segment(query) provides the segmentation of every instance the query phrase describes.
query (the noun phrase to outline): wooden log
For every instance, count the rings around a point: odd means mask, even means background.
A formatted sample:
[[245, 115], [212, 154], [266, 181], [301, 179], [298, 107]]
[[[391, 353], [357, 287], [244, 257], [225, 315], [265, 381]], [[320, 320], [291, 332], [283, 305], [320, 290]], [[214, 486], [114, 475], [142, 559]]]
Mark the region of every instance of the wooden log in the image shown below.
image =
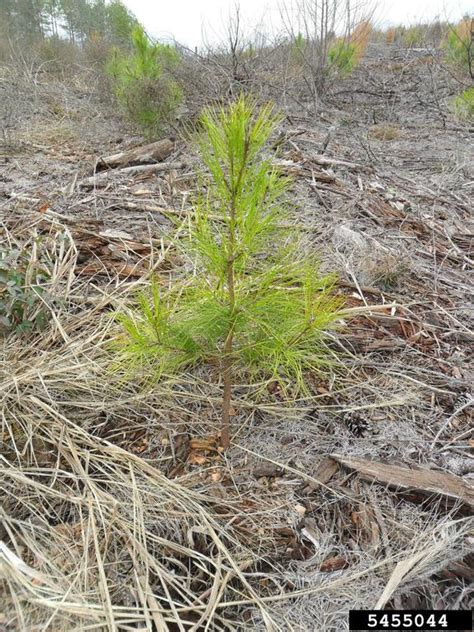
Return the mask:
[[110, 171], [101, 172], [93, 176], [85, 178], [77, 183], [77, 186], [82, 187], [90, 187], [103, 186], [108, 180], [111, 174], [127, 175], [142, 174], [150, 174], [167, 171], [175, 169], [181, 169], [186, 166], [186, 162], [170, 162], [168, 163], [163, 163], [147, 165], [138, 165]]
[[338, 470], [340, 466], [335, 460], [329, 457], [325, 457], [319, 464], [316, 471], [313, 476], [314, 481], [308, 481], [302, 492], [307, 494], [316, 490], [321, 486], [325, 487]]
[[264, 477], [280, 477], [284, 475], [284, 470], [276, 464], [269, 462], [263, 462], [255, 467], [253, 471], [254, 477], [258, 479]]
[[470, 508], [474, 508], [474, 488], [461, 478], [453, 474], [420, 467], [416, 469], [367, 460], [363, 460], [334, 454], [330, 456], [347, 468], [356, 470], [364, 480], [386, 485], [400, 490], [412, 492], [422, 497], [439, 496], [445, 497], [454, 504], [459, 503], [466, 505]]
[[303, 174], [305, 170], [310, 170], [313, 182], [318, 181], [328, 183], [333, 183], [337, 182], [335, 176], [334, 176], [319, 169], [315, 170], [311, 165], [307, 166], [310, 161], [305, 161], [300, 163], [289, 160], [276, 160], [271, 163], [280, 171], [291, 176], [298, 176]]
[[320, 166], [327, 167], [341, 167], [346, 168], [350, 170], [361, 171], [366, 171], [370, 168], [361, 164], [338, 159], [331, 158], [323, 155], [315, 155], [317, 156], [312, 156], [305, 161], [308, 162], [312, 162]]
[[169, 139], [164, 139], [156, 142], [114, 154], [98, 158], [96, 166], [96, 171], [100, 171], [109, 168], [116, 168], [131, 165], [149, 164], [163, 161], [170, 156], [174, 148], [174, 142]]

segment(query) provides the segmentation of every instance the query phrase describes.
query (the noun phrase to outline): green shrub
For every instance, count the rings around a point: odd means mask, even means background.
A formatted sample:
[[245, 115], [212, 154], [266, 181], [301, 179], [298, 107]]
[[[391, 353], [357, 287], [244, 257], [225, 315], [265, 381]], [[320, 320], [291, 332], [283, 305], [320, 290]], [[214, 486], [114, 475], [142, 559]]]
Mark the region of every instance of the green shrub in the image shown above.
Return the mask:
[[49, 273], [45, 268], [34, 262], [26, 252], [16, 249], [7, 250], [0, 247], [0, 334], [5, 335], [11, 332], [22, 333], [42, 329], [47, 322], [49, 313], [43, 301], [46, 297], [45, 284], [49, 277]]
[[246, 60], [251, 60], [255, 58], [257, 54], [257, 50], [255, 46], [251, 43], [249, 43], [244, 49], [242, 52], [242, 58]]
[[330, 65], [338, 70], [341, 75], [346, 76], [350, 74], [355, 66], [356, 56], [356, 45], [346, 41], [337, 41], [330, 46], [328, 54]]
[[451, 29], [446, 40], [444, 48], [449, 61], [461, 69], [467, 71], [474, 78], [474, 18], [464, 18], [456, 27]]
[[413, 26], [408, 28], [403, 32], [402, 37], [402, 42], [405, 47], [410, 48], [419, 47], [423, 45], [424, 41], [424, 33], [423, 29], [419, 26]]
[[228, 446], [231, 388], [237, 374], [253, 380], [277, 380], [283, 387], [305, 392], [305, 371], [319, 370], [327, 360], [325, 333], [341, 316], [339, 299], [333, 293], [334, 278], [320, 276], [311, 257], [304, 257], [292, 235], [286, 234], [280, 223], [286, 209], [281, 197], [288, 191], [289, 180], [280, 175], [265, 156], [266, 145], [279, 120], [269, 105], [258, 110], [252, 101], [241, 97], [227, 109], [205, 109], [200, 120], [201, 133], [197, 141], [208, 174], [190, 225], [186, 251], [192, 260], [196, 273], [160, 292], [157, 282], [152, 286], [151, 293], [141, 293], [135, 310], [117, 315], [124, 329], [114, 347], [123, 354], [118, 360], [118, 367], [128, 366], [154, 378], [181, 370], [197, 362], [205, 361], [219, 367], [223, 380], [222, 444]]
[[302, 61], [305, 56], [306, 46], [307, 44], [305, 39], [302, 34], [303, 33], [298, 33], [295, 37], [291, 47], [291, 56], [294, 62], [298, 63]]
[[131, 53], [126, 53], [115, 48], [107, 65], [107, 72], [111, 80], [115, 95], [126, 116], [133, 122], [137, 124], [148, 137], [158, 136], [162, 131], [164, 125], [171, 120], [181, 100], [182, 93], [178, 85], [171, 76], [170, 72], [179, 62], [179, 55], [173, 47], [158, 43], [151, 43], [141, 26], [136, 26], [133, 31], [132, 38], [133, 49]]
[[453, 108], [455, 113], [458, 118], [466, 120], [474, 120], [474, 87], [473, 87], [466, 90], [462, 93], [455, 97], [453, 101]]

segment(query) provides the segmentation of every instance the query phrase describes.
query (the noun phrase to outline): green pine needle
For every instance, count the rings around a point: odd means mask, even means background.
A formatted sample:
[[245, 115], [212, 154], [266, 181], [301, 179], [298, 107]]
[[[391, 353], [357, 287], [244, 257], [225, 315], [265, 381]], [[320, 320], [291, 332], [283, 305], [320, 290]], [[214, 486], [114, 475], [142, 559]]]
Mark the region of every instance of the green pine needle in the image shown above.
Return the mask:
[[[120, 366], [144, 373], [151, 379], [178, 372], [195, 363], [204, 361], [222, 364], [224, 356], [231, 363], [233, 374], [239, 372], [255, 380], [277, 380], [295, 392], [307, 392], [305, 377], [308, 371], [317, 371], [328, 365], [329, 357], [325, 342], [327, 332], [336, 327], [342, 316], [340, 299], [334, 293], [334, 277], [320, 275], [316, 263], [310, 259], [303, 260], [293, 235], [279, 227], [287, 212], [284, 200], [291, 182], [277, 172], [266, 155], [268, 143], [280, 120], [270, 105], [259, 108], [252, 99], [241, 97], [227, 108], [206, 108], [201, 117], [197, 144], [208, 173], [205, 183], [205, 190], [195, 202], [195, 213], [189, 223], [189, 238], [185, 246], [199, 274], [160, 293], [157, 283], [153, 283], [148, 293], [138, 295], [134, 310], [116, 315], [123, 333], [115, 342]], [[232, 352], [224, 350], [230, 334], [232, 341]]]

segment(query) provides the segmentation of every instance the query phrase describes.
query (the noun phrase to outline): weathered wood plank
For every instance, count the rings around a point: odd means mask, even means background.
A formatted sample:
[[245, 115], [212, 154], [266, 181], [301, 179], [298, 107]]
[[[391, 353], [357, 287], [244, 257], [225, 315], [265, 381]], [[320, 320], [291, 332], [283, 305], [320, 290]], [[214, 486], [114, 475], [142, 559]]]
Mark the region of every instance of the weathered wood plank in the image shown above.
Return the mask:
[[99, 158], [97, 164], [96, 170], [99, 171], [103, 169], [122, 167], [128, 165], [132, 165], [153, 163], [162, 161], [169, 157], [173, 151], [174, 147], [174, 142], [169, 139], [164, 139], [153, 143]]
[[141, 165], [133, 166], [112, 170], [100, 172], [93, 176], [88, 177], [76, 183], [78, 187], [96, 187], [104, 186], [109, 180], [112, 174], [124, 175], [128, 176], [142, 174], [151, 174], [174, 170], [182, 169], [186, 167], [186, 163], [181, 161], [177, 162], [161, 163], [147, 165]]
[[406, 467], [378, 462], [347, 457], [336, 454], [330, 456], [344, 466], [357, 471], [364, 480], [385, 484], [390, 487], [408, 491], [414, 491], [424, 496], [440, 495], [449, 499], [454, 502], [461, 502], [474, 509], [474, 488], [461, 478], [453, 474], [421, 468], [414, 469]]

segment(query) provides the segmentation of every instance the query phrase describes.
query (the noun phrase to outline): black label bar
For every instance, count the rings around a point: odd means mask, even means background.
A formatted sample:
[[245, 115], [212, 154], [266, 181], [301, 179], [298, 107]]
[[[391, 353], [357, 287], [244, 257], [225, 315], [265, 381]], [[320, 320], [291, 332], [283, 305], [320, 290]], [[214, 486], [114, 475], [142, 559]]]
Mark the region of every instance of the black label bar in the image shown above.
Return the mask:
[[436, 631], [465, 631], [472, 632], [473, 628], [472, 621], [472, 611], [466, 610], [372, 610], [350, 610], [349, 615], [349, 630], [354, 631], [366, 631], [370, 630], [383, 631], [403, 630]]

